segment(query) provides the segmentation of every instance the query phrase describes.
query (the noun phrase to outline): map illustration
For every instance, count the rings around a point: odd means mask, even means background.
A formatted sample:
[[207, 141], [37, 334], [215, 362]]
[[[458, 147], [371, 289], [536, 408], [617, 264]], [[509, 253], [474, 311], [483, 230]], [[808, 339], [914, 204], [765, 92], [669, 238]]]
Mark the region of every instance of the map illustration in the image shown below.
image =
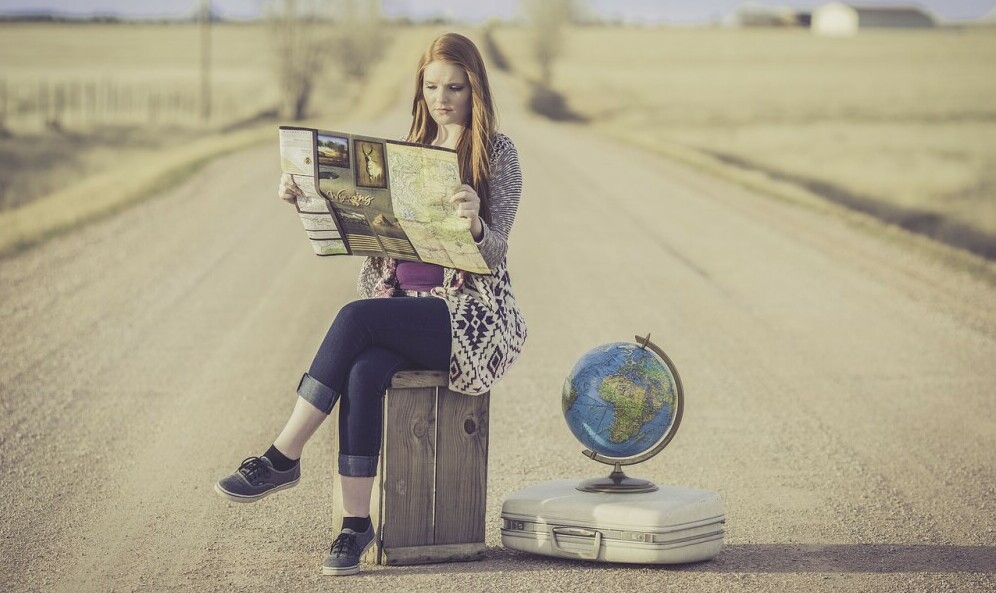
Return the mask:
[[596, 347], [581, 357], [565, 382], [563, 394], [563, 411], [569, 426], [577, 438], [590, 449], [605, 456], [619, 458], [634, 456], [650, 448], [666, 434], [674, 419], [677, 396], [674, 378], [669, 370], [653, 353], [634, 344], [619, 342]]
[[480, 253], [469, 232], [465, 220], [454, 216], [449, 199], [455, 188], [460, 186], [459, 168], [454, 153], [425, 149], [419, 146], [388, 144], [388, 166], [392, 174], [391, 188], [396, 215], [400, 224], [417, 250], [422, 261], [459, 269], [473, 269], [477, 267]]
[[478, 273], [490, 272], [470, 232], [468, 220], [456, 216], [449, 199], [461, 184], [456, 152], [449, 149], [316, 129], [280, 126], [280, 147], [282, 171], [291, 175], [305, 195], [297, 200], [297, 207], [303, 226], [316, 254], [378, 256], [431, 263]]

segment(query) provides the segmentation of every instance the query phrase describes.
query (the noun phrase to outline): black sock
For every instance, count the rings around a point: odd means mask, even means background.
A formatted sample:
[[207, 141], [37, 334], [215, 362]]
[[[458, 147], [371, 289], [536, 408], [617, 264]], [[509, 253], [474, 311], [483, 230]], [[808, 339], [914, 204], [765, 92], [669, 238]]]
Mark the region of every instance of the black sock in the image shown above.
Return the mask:
[[363, 533], [368, 530], [371, 524], [370, 517], [343, 517], [342, 529], [351, 529], [357, 533]]
[[299, 463], [299, 460], [293, 460], [287, 457], [272, 445], [263, 455], [265, 457], [269, 460], [276, 471], [286, 471], [291, 469]]

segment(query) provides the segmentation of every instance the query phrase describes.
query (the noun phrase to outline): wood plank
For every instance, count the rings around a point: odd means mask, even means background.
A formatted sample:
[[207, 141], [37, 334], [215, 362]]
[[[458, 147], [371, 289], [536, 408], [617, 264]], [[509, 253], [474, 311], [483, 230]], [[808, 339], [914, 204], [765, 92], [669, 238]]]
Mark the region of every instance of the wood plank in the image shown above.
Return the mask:
[[386, 394], [382, 401], [382, 444], [377, 476], [372, 490], [370, 508], [370, 519], [375, 528], [375, 544], [365, 552], [361, 560], [363, 562], [381, 564], [385, 561], [383, 554], [383, 546], [384, 504], [385, 497], [384, 492], [386, 457], [386, 449], [383, 435], [386, 434], [387, 418]]
[[404, 548], [385, 548], [386, 565], [404, 565], [437, 563], [459, 561], [472, 561], [484, 559], [486, 552], [486, 547], [484, 543], [469, 543], [465, 544], [430, 545]]
[[436, 441], [436, 388], [400, 389], [391, 388], [386, 395], [386, 429], [384, 435], [384, 501], [381, 539], [384, 548], [407, 547], [433, 543], [433, 494]]
[[448, 373], [444, 371], [416, 370], [414, 371], [402, 371], [394, 374], [391, 383], [391, 388], [412, 388], [435, 387], [448, 387]]
[[490, 393], [474, 398], [440, 388], [437, 416], [437, 452], [436, 457], [435, 544], [446, 544], [484, 542], [486, 504]]

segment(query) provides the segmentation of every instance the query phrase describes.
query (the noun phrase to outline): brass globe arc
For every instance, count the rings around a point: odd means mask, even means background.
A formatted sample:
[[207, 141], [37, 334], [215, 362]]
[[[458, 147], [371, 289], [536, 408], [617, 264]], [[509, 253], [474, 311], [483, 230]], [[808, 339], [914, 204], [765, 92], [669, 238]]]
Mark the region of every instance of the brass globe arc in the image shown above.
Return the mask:
[[648, 348], [660, 358], [674, 378], [676, 395], [675, 400], [675, 408], [672, 421], [665, 432], [655, 444], [640, 454], [624, 457], [615, 457], [603, 455], [586, 448], [581, 452], [590, 459], [613, 466], [613, 470], [608, 477], [582, 480], [576, 488], [581, 491], [590, 492], [630, 493], [651, 492], [658, 489], [656, 485], [649, 481], [626, 476], [621, 466], [638, 464], [655, 456], [669, 444], [676, 433], [682, 419], [684, 403], [682, 383], [676, 367], [666, 353], [650, 340], [650, 333], [646, 337], [634, 336], [643, 349]]

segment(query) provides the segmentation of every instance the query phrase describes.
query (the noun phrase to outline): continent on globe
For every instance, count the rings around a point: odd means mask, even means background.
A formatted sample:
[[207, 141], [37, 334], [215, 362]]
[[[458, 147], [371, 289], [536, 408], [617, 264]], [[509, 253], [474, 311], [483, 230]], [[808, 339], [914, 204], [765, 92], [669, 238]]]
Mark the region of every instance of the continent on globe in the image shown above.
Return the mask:
[[607, 377], [598, 387], [598, 393], [606, 401], [614, 405], [615, 419], [611, 426], [609, 440], [614, 443], [623, 443], [638, 436], [642, 428], [659, 414], [665, 403], [666, 388], [661, 378], [654, 376], [654, 369], [639, 362], [630, 360], [616, 373]]

